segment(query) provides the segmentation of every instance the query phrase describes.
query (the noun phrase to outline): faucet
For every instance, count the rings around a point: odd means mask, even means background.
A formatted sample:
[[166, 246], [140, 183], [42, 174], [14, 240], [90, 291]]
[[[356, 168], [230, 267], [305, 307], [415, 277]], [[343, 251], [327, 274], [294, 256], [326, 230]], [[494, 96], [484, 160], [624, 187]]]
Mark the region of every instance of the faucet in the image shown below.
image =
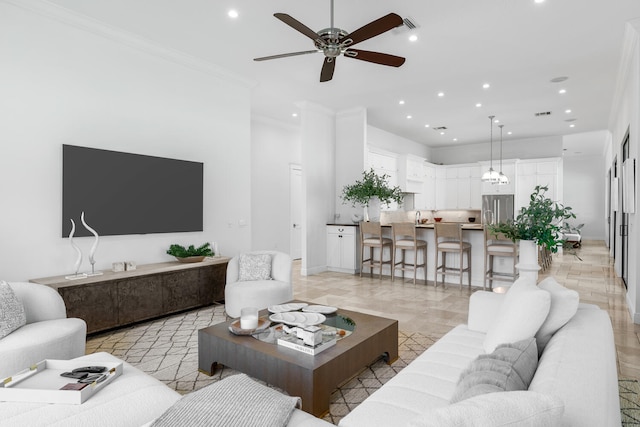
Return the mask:
[[421, 214], [419, 210], [416, 210], [415, 217], [415, 222], [416, 224], [420, 224], [421, 216]]

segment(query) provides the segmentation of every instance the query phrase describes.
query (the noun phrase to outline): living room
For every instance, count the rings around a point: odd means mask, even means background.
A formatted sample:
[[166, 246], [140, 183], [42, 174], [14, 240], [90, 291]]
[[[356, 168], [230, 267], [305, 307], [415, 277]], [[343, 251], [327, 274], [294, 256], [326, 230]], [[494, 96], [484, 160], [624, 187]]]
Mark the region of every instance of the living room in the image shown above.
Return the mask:
[[[109, 271], [113, 262], [131, 260], [140, 265], [171, 260], [165, 252], [171, 243], [217, 242], [221, 255], [230, 256], [252, 249], [289, 250], [289, 165], [302, 165], [307, 182], [305, 229], [300, 267], [306, 277], [322, 271], [325, 264], [325, 225], [338, 213], [348, 219], [355, 210], [342, 204], [338, 195], [343, 185], [358, 177], [365, 166], [364, 153], [368, 138], [370, 146], [414, 154], [438, 163], [459, 159], [466, 148], [430, 148], [369, 124], [366, 110], [358, 105], [336, 112], [312, 102], [299, 103], [300, 121], [277, 120], [253, 112], [252, 96], [257, 82], [226, 70], [224, 63], [201, 60], [172, 46], [169, 40], [162, 44], [143, 32], [135, 34], [84, 14], [80, 2], [62, 1], [57, 2], [0, 0], [1, 57], [8, 59], [2, 68], [1, 87], [4, 123], [0, 130], [3, 142], [1, 162], [7, 183], [0, 191], [4, 203], [2, 227], [2, 280], [27, 281], [34, 278], [68, 274], [74, 270], [75, 255], [66, 237], [60, 234], [62, 145], [67, 144], [204, 162], [204, 232], [197, 233], [108, 236], [101, 239], [95, 268]], [[637, 74], [632, 66], [621, 69], [608, 125], [595, 131], [604, 150], [589, 157], [565, 157], [564, 202], [572, 206], [584, 205], [585, 191], [596, 186], [597, 204], [586, 207], [591, 228], [585, 238], [607, 241], [605, 177], [616, 156], [622, 158], [620, 146], [628, 127], [638, 129]], [[569, 135], [520, 139], [514, 136], [504, 158], [561, 157], [564, 142], [578, 137]], [[637, 266], [631, 261], [627, 273], [627, 309], [636, 323], [640, 323]], [[627, 32], [627, 45], [620, 38], [623, 64], [631, 64], [639, 53], [633, 42], [638, 36]], [[638, 232], [630, 215], [628, 259], [636, 260]], [[483, 142], [477, 150], [484, 155], [467, 161], [489, 160], [488, 127], [481, 128]], [[638, 137], [630, 132], [631, 158], [637, 155]], [[622, 277], [622, 259], [615, 257], [615, 272]], [[288, 4], [276, 4], [271, 12], [286, 11]], [[90, 246], [90, 239], [78, 239], [83, 248]], [[620, 245], [609, 248], [620, 254]], [[282, 33], [296, 35], [285, 27]], [[271, 52], [253, 52], [254, 57]], [[351, 141], [336, 148], [336, 142]], [[124, 7], [111, 13], [123, 14]]]

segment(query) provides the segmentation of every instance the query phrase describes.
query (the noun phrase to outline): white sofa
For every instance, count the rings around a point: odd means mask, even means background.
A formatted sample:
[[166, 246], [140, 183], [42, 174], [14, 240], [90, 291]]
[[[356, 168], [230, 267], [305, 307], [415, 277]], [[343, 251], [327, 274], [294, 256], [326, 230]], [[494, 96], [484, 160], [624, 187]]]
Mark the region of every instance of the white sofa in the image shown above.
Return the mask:
[[76, 318], [67, 318], [65, 305], [61, 296], [52, 288], [34, 283], [10, 282], [9, 285], [23, 305], [26, 317], [26, 324], [0, 340], [0, 380], [44, 359], [71, 359], [85, 354], [86, 324], [83, 320]]
[[261, 310], [273, 305], [291, 301], [293, 297], [293, 289], [291, 275], [291, 258], [288, 254], [276, 251], [256, 251], [246, 253], [250, 255], [267, 254], [271, 255], [271, 272], [269, 280], [239, 281], [239, 256], [234, 257], [228, 262], [225, 292], [225, 310], [228, 316], [234, 318], [240, 317], [240, 310], [245, 307], [256, 307]]
[[[621, 425], [617, 378], [616, 357], [611, 323], [607, 312], [593, 305], [580, 304], [575, 315], [550, 339], [539, 360], [537, 369], [528, 390], [493, 393], [475, 397], [453, 404], [449, 403], [461, 373], [478, 356], [485, 353], [483, 344], [488, 331], [499, 312], [505, 295], [479, 291], [471, 295], [468, 324], [455, 327], [340, 421], [340, 427], [435, 426], [488, 426], [507, 425], [604, 427]], [[549, 410], [561, 411], [561, 421], [542, 421]], [[525, 405], [523, 413], [516, 414], [521, 403]]]

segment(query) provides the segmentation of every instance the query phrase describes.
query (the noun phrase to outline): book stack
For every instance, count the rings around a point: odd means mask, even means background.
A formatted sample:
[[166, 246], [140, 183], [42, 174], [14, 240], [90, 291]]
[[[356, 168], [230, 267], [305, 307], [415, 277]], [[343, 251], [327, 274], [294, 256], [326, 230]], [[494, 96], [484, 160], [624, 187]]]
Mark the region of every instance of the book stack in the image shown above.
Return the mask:
[[284, 335], [277, 340], [277, 344], [309, 355], [315, 355], [335, 345], [337, 341], [335, 336], [323, 336], [322, 341], [315, 345], [311, 345], [305, 344], [303, 339], [298, 338], [294, 333], [290, 335]]

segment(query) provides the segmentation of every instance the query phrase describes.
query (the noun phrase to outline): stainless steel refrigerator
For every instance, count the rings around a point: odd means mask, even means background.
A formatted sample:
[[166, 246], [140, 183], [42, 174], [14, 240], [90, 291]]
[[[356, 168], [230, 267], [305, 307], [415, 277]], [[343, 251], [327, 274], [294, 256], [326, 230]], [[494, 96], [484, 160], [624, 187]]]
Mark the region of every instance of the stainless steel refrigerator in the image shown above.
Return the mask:
[[484, 224], [492, 224], [506, 221], [514, 218], [514, 195], [482, 195], [482, 216]]

